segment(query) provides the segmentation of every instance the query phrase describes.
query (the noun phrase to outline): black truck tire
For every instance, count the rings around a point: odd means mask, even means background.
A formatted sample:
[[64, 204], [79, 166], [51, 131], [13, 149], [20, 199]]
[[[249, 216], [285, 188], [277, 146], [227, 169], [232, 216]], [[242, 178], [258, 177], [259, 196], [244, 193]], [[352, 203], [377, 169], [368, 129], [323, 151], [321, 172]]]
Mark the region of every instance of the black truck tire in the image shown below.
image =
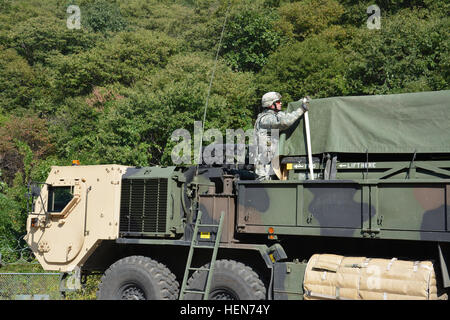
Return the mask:
[[[261, 300], [266, 298], [266, 289], [256, 272], [249, 267], [239, 262], [232, 260], [216, 260], [213, 275], [211, 281], [209, 300]], [[208, 271], [197, 270], [189, 279], [187, 285], [187, 290], [204, 291], [205, 289]], [[192, 293], [188, 293], [184, 296], [186, 300], [199, 300], [203, 298], [203, 294]], [[209, 268], [209, 264], [202, 267]]]
[[179, 288], [179, 284], [176, 280], [175, 275], [164, 265], [147, 257], [141, 256], [130, 256], [117, 261], [108, 268], [102, 277], [98, 288], [97, 295], [97, 300], [174, 300], [178, 298]]

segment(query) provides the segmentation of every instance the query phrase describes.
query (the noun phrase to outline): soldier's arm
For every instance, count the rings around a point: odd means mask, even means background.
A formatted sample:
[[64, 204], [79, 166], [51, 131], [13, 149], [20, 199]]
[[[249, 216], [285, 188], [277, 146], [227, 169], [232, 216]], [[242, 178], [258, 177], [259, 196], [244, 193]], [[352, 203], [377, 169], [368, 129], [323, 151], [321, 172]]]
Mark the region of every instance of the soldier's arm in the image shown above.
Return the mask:
[[280, 112], [276, 115], [274, 114], [269, 114], [261, 118], [260, 123], [260, 128], [265, 129], [275, 129], [284, 130], [290, 127], [304, 112], [303, 108], [299, 108], [289, 113]]

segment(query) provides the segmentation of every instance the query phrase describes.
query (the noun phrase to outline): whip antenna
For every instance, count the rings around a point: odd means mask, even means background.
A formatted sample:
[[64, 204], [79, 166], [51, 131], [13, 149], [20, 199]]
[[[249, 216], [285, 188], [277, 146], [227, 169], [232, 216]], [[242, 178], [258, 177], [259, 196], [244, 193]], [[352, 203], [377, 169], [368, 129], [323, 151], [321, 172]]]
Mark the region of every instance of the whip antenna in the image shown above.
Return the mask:
[[[219, 41], [212, 72], [210, 80], [209, 85], [206, 101], [204, 111], [202, 124], [202, 128], [199, 147], [198, 154], [198, 160], [202, 159], [201, 158], [202, 149], [203, 135], [205, 125], [207, 108], [208, 108], [209, 99], [216, 68], [219, 54], [224, 33], [227, 20], [230, 7], [231, 7], [231, 1], [229, 1], [222, 28], [221, 35]], [[198, 169], [199, 163], [197, 163], [196, 170], [196, 176], [198, 173]]]

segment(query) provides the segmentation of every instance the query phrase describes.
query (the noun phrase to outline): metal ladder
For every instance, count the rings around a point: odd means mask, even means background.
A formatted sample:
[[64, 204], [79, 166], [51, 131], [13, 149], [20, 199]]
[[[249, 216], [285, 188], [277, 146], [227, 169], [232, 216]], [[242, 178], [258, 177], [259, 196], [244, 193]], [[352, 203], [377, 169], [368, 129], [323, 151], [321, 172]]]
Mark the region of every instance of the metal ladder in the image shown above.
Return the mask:
[[[183, 300], [186, 293], [203, 294], [203, 300], [208, 300], [209, 294], [213, 272], [221, 237], [224, 217], [224, 213], [222, 210], [220, 219], [218, 225], [212, 224], [201, 224], [202, 211], [199, 211], [194, 230], [192, 238], [191, 243], [184, 275], [179, 299]], [[208, 268], [197, 268], [191, 267], [192, 260], [195, 248], [213, 249], [212, 258]], [[189, 271], [204, 271], [208, 273], [205, 289], [204, 291], [198, 290], [190, 290], [186, 289], [187, 283], [189, 276]], [[203, 245], [199, 245], [197, 238], [198, 232], [200, 227], [212, 227], [217, 228], [216, 238], [215, 241], [214, 246]]]

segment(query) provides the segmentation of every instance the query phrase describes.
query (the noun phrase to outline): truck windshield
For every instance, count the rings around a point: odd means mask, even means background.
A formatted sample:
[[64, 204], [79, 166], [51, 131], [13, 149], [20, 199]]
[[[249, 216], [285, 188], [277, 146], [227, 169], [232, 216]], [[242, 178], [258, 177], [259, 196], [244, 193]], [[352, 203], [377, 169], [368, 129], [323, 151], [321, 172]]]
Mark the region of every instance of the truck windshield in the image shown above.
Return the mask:
[[70, 201], [73, 197], [73, 186], [63, 186], [61, 187], [49, 186], [48, 197], [48, 212], [61, 212], [64, 208]]

